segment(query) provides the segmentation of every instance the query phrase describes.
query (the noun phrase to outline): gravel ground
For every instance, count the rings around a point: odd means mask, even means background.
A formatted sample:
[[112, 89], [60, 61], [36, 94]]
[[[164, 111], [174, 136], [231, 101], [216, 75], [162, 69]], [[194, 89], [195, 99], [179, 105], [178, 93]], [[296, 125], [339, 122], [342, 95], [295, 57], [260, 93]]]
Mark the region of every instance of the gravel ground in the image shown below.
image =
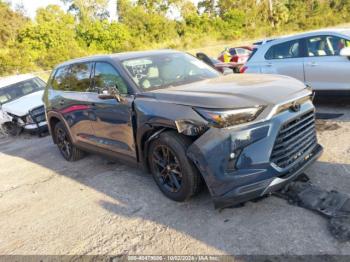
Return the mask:
[[[112, 162], [99, 156], [91, 155], [80, 161], [73, 163], [64, 161], [50, 137], [41, 138], [25, 135], [15, 138], [0, 138], [0, 254], [49, 254], [53, 255], [66, 254], [153, 254], [213, 254], [272, 254], [350, 254], [350, 243], [339, 243], [329, 233], [326, 220], [317, 214], [301, 208], [288, 205], [284, 200], [274, 197], [270, 197], [256, 203], [247, 203], [244, 207], [224, 210], [220, 212], [214, 209], [208, 192], [204, 191], [200, 195], [185, 203], [176, 203], [169, 200], [162, 195], [149, 175], [135, 168]], [[320, 105], [319, 112], [341, 112], [346, 114], [339, 119], [318, 122], [319, 139], [325, 148], [323, 156], [307, 172], [313, 182], [329, 189], [334, 188], [350, 194], [350, 106]]]

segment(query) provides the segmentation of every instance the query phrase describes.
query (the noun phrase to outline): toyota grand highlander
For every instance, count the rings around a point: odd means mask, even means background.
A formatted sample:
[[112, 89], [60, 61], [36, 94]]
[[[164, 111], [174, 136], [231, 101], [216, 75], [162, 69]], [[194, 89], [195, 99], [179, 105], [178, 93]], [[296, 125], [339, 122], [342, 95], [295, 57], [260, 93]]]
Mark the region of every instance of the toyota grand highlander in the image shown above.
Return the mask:
[[263, 196], [280, 188], [300, 175], [322, 153], [322, 148], [317, 141], [315, 127], [314, 107], [310, 99], [311, 91], [301, 82], [290, 77], [267, 75], [223, 75], [189, 54], [170, 50], [135, 52], [90, 57], [72, 60], [57, 66], [53, 71], [44, 94], [44, 100], [50, 132], [62, 155], [68, 161], [77, 160], [84, 156], [84, 152], [96, 152], [138, 164], [151, 172], [155, 181], [162, 192], [169, 198], [176, 201], [183, 201], [188, 199], [200, 190], [203, 184], [207, 186], [217, 208], [223, 208]]
[[18, 135], [23, 130], [31, 132], [39, 132], [39, 134], [47, 128], [45, 116], [45, 111], [42, 99], [43, 94], [46, 84], [43, 80], [33, 75], [28, 74], [24, 75], [18, 75], [0, 78], [0, 124], [3, 130], [9, 134], [14, 135]]

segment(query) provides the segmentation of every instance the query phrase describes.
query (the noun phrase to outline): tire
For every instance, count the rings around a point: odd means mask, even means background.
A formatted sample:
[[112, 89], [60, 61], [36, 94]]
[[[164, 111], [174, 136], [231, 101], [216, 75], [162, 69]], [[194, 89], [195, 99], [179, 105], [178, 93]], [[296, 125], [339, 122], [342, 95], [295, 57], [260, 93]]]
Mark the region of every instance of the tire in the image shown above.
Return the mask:
[[12, 136], [18, 136], [22, 131], [22, 127], [20, 127], [14, 123], [10, 122], [3, 124], [3, 128], [5, 132], [6, 133]]
[[162, 193], [169, 198], [175, 201], [182, 202], [187, 200], [200, 191], [202, 182], [201, 177], [197, 169], [191, 161], [186, 155], [187, 148], [192, 143], [191, 140], [184, 136], [168, 130], [167, 132], [161, 133], [159, 137], [150, 144], [148, 155], [149, 166], [154, 179]]
[[85, 152], [79, 149], [75, 146], [74, 145], [71, 140], [67, 130], [65, 126], [64, 126], [62, 122], [59, 122], [55, 125], [54, 130], [54, 140], [55, 140], [60, 152], [64, 158], [68, 161], [76, 161], [84, 157], [85, 153]]

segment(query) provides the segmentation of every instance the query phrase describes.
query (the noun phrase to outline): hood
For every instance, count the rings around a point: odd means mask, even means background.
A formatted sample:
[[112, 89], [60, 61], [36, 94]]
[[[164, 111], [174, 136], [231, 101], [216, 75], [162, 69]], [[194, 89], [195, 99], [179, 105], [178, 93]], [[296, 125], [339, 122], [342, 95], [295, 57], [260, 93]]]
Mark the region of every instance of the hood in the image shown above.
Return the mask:
[[215, 108], [236, 108], [260, 105], [276, 105], [301, 96], [310, 94], [303, 83], [298, 80], [286, 76], [274, 75], [250, 74], [230, 74], [232, 75], [221, 76], [217, 78], [201, 81], [189, 84], [146, 92], [142, 94], [147, 97], [152, 97], [158, 100], [167, 101], [174, 103], [196, 107]]
[[17, 116], [22, 116], [27, 115], [29, 111], [33, 109], [42, 105], [43, 105], [42, 98], [44, 90], [42, 90], [24, 96], [17, 99], [13, 101], [6, 103], [2, 105], [2, 110], [6, 112], [11, 113]]

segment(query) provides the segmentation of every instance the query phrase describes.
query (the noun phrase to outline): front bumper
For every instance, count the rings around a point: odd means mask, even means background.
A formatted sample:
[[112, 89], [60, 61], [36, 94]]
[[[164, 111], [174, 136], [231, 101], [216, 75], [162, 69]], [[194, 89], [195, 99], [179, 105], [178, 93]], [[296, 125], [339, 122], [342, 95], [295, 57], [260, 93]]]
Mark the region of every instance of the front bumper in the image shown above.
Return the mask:
[[204, 179], [212, 196], [216, 208], [222, 208], [231, 206], [257, 198], [277, 190], [296, 178], [312, 163], [321, 155], [323, 149], [320, 145], [316, 143], [306, 151], [298, 154], [298, 159], [294, 162], [286, 167], [282, 168], [271, 162], [271, 157], [275, 143], [283, 124], [315, 109], [310, 101], [301, 105], [300, 112], [285, 111], [264, 122], [256, 123], [242, 127], [221, 129], [211, 128], [194, 142], [188, 149], [187, 153], [189, 158], [196, 164]]
[[41, 122], [32, 124], [27, 124], [23, 126], [23, 129], [28, 132], [33, 133], [38, 133], [40, 135], [42, 133], [47, 131], [48, 130], [48, 126], [46, 121]]

